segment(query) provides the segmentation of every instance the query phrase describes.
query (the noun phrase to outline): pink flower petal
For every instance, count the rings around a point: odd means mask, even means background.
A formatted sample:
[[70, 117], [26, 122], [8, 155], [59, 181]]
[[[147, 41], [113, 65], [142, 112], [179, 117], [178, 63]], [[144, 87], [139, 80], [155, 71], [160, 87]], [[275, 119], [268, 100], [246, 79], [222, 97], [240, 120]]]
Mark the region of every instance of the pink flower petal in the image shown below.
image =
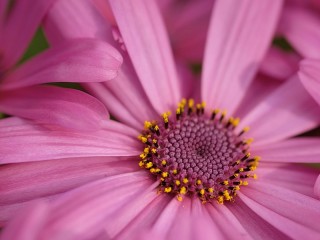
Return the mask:
[[305, 90], [297, 77], [293, 77], [293, 78], [286, 81], [286, 82], [270, 95], [247, 115], [243, 119], [240, 124], [239, 129], [245, 126], [250, 126], [251, 129], [248, 134], [254, 138], [254, 146], [271, 143], [277, 141], [288, 138], [316, 127], [319, 122], [319, 107]]
[[38, 55], [18, 68], [6, 77], [1, 85], [2, 89], [11, 89], [49, 82], [100, 82], [116, 78], [119, 67], [122, 62], [122, 57], [114, 48], [104, 42], [92, 39], [76, 39], [54, 47]]
[[[223, 205], [219, 205], [215, 204], [211, 205], [208, 204], [207, 208], [209, 213], [213, 220], [225, 235], [226, 239], [236, 239], [241, 237], [241, 239], [253, 239], [249, 234], [243, 227], [241, 222], [237, 219], [227, 207]], [[230, 228], [232, 228], [232, 231], [230, 231]]]
[[[122, 128], [122, 124], [111, 121], [107, 123], [109, 128], [93, 132], [82, 132], [66, 131], [52, 127], [37, 125], [32, 125], [25, 122], [17, 123], [13, 120], [14, 124], [8, 128], [8, 123], [11, 119], [4, 121], [0, 121], [0, 163], [7, 163], [35, 161], [74, 157], [112, 156], [139, 156], [141, 147], [139, 141], [128, 134], [126, 131], [129, 127]], [[19, 147], [19, 151], [15, 150]]]
[[[9, 12], [8, 17], [1, 32], [1, 43], [0, 41], [3, 68], [7, 69], [17, 63], [19, 59], [27, 48], [31, 40], [37, 29], [40, 25], [42, 19], [45, 15], [47, 11], [54, 1], [52, 0], [42, 0], [36, 1], [30, 5], [30, 0], [19, 0], [18, 2], [14, 2], [12, 10]], [[1, 2], [7, 2], [6, 0]]]
[[17, 216], [3, 231], [1, 235], [0, 239], [7, 240], [13, 239], [16, 240], [24, 240], [39, 239], [39, 232], [44, 228], [49, 211], [48, 205], [46, 203], [41, 201], [37, 201], [29, 205], [21, 212]]
[[[261, 161], [260, 165], [256, 171], [258, 177], [258, 181], [264, 182], [285, 188], [316, 199], [313, 188], [314, 183], [316, 180], [319, 173], [319, 170], [310, 167], [293, 164], [264, 163], [264, 161]], [[255, 185], [255, 182], [251, 183]]]
[[261, 72], [267, 75], [280, 80], [285, 80], [287, 79], [296, 73], [298, 69], [298, 64], [300, 60], [300, 58], [296, 53], [292, 52], [286, 52], [282, 50], [275, 47], [271, 47], [264, 58], [261, 66], [260, 69]]
[[168, 40], [159, 11], [153, 1], [148, 1], [138, 0], [133, 3], [123, 0], [109, 1], [116, 19], [126, 47], [138, 76], [147, 95], [155, 109], [160, 113], [165, 112], [172, 108], [174, 104], [181, 100], [181, 95], [177, 75], [174, 64], [173, 59]]
[[[191, 1], [187, 2], [171, 1], [167, 6], [163, 6], [162, 10], [168, 30], [174, 53], [179, 58], [184, 61], [193, 62], [201, 62], [203, 58], [205, 44], [209, 22], [213, 7], [214, 1], [210, 0], [203, 0], [201, 1]], [[163, 4], [163, 0], [158, 2], [158, 4]]]
[[295, 138], [265, 145], [260, 146], [253, 149], [255, 155], [259, 155], [259, 156], [263, 157], [263, 161], [278, 162], [295, 162], [312, 163], [312, 162], [316, 163], [320, 161], [319, 157], [320, 155], [320, 148], [319, 150], [320, 142], [320, 138], [309, 138], [305, 137], [303, 138]]
[[251, 208], [258, 214], [272, 225], [284, 233], [292, 238], [300, 239], [304, 237], [311, 239], [316, 236], [320, 237], [320, 227], [317, 221], [320, 216], [320, 203], [316, 200], [292, 191], [286, 189], [263, 183], [260, 181], [259, 183], [253, 184], [243, 192], [239, 193], [240, 198]]
[[232, 114], [245, 94], [246, 90], [249, 86], [270, 43], [277, 21], [281, 9], [282, 1], [278, 1], [271, 4], [266, 1], [241, 1], [237, 2], [225, 1], [216, 1], [210, 25], [205, 53], [203, 73], [202, 96], [204, 100], [210, 108], [221, 108], [226, 109]]
[[119, 71], [119, 75], [112, 81], [100, 84], [94, 83], [90, 83], [85, 85], [93, 95], [97, 96], [107, 107], [111, 114], [115, 116], [118, 120], [135, 128], [141, 130], [144, 121], [159, 118], [159, 114], [156, 113], [144, 91], [138, 78], [137, 77], [129, 58], [126, 53], [124, 56], [124, 63]]
[[320, 60], [316, 60], [308, 59], [307, 60], [303, 60], [300, 64], [300, 69], [299, 76], [303, 85], [317, 102], [320, 104], [320, 94], [318, 90], [320, 86], [320, 79], [319, 81], [320, 75]]
[[234, 214], [245, 229], [250, 235], [253, 239], [285, 239], [289, 238], [262, 218], [252, 209], [245, 204], [240, 197], [238, 197], [235, 204], [229, 204], [228, 206], [228, 210], [229, 208], [233, 215]]
[[71, 89], [67, 89], [50, 86], [32, 86], [34, 87], [25, 88], [1, 93], [0, 100], [0, 107], [1, 111], [11, 115], [17, 116], [38, 121], [38, 122], [61, 126], [66, 128], [79, 130], [82, 131], [94, 131], [101, 128], [101, 122], [109, 118], [109, 116], [103, 104], [91, 96], [81, 91]]
[[319, 175], [316, 181], [314, 188], [314, 192], [317, 197], [320, 198], [320, 175]]
[[[15, 164], [8, 164], [0, 166], [0, 195], [2, 196], [0, 200], [0, 222], [5, 222], [10, 216], [27, 202], [39, 198], [47, 198], [58, 195], [85, 184], [103, 178], [138, 170], [138, 159], [126, 157], [93, 157], [89, 158], [73, 158]], [[6, 210], [15, 208], [15, 211], [9, 212]]]
[[234, 115], [235, 116], [240, 118], [241, 119], [251, 112], [252, 108], [253, 109], [262, 102], [282, 84], [282, 81], [276, 80], [270, 77], [261, 75], [258, 75], [247, 90], [246, 95], [242, 100], [242, 101]]
[[309, 10], [309, 12], [306, 8], [300, 7], [286, 7], [284, 9], [280, 23], [280, 30], [282, 34], [286, 37], [293, 46], [301, 55], [305, 57], [316, 58], [320, 58], [320, 49], [319, 45], [320, 37], [320, 31], [319, 27], [320, 23], [320, 20], [316, 14]]
[[[49, 42], [54, 45], [58, 44], [67, 40], [78, 38], [97, 38], [101, 40], [109, 40], [113, 39], [109, 30], [108, 32], [108, 27], [107, 23], [104, 18], [100, 15], [95, 7], [91, 1], [83, 0], [70, 0], [66, 1], [62, 0], [57, 0], [48, 13], [44, 22], [44, 29]], [[74, 29], [78, 29], [75, 32]], [[108, 42], [111, 44], [112, 42]]]
[[134, 173], [130, 173], [116, 176], [97, 181], [75, 190], [65, 195], [53, 203], [51, 215], [47, 225], [46, 230], [42, 237], [57, 236], [67, 230], [76, 238], [79, 236], [86, 239], [93, 239], [96, 235], [105, 230], [108, 236], [112, 238], [121, 231], [124, 226], [133, 219], [135, 215], [145, 208], [158, 195], [153, 191], [154, 187], [149, 180], [149, 176], [142, 171]]

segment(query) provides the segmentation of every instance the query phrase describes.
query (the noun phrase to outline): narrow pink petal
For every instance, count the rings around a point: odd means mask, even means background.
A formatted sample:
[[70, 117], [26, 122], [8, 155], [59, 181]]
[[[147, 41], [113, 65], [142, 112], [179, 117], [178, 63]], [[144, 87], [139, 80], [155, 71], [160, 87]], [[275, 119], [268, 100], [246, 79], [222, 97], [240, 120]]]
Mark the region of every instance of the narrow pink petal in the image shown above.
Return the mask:
[[[83, 132], [67, 131], [51, 127], [25, 123], [17, 124], [8, 128], [6, 121], [0, 121], [0, 163], [6, 163], [23, 162], [55, 159], [73, 157], [113, 156], [136, 156], [140, 154], [141, 150], [141, 145], [138, 140], [127, 133], [123, 131], [123, 127], [120, 123], [112, 124], [113, 128], [105, 129], [93, 132]], [[128, 126], [124, 128], [130, 129]]]
[[245, 229], [250, 235], [254, 239], [287, 239], [288, 237], [269, 223], [259, 216], [253, 209], [249, 207], [244, 203], [240, 197], [237, 197], [235, 204], [229, 204], [227, 207], [238, 220]]
[[[35, 162], [15, 164], [8, 164], [0, 166], [0, 195], [2, 196], [0, 200], [0, 222], [4, 222], [16, 211], [28, 202], [38, 198], [51, 198], [80, 186], [96, 180], [111, 176], [139, 170], [138, 163], [138, 159], [125, 157], [93, 157], [89, 158], [74, 158]], [[9, 209], [15, 209], [10, 213]]]
[[38, 84], [50, 82], [100, 82], [116, 78], [119, 67], [122, 62], [122, 57], [113, 47], [101, 41], [92, 39], [75, 39], [56, 46], [38, 55], [18, 68], [6, 77], [1, 85], [2, 89], [10, 89], [23, 87]]
[[[158, 196], [141, 211], [120, 233], [117, 237], [119, 239], [139, 239], [143, 238], [143, 235], [147, 234], [154, 237], [151, 239], [164, 239], [163, 232], [160, 236], [157, 234], [151, 233], [150, 230], [158, 219], [160, 215], [166, 209], [168, 204], [172, 198], [172, 197], [166, 194], [158, 194]], [[169, 225], [168, 221], [166, 224]]]
[[308, 196], [312, 198], [316, 198], [313, 187], [314, 183], [315, 182], [320, 171], [314, 168], [308, 167], [310, 166], [305, 166], [294, 164], [265, 163], [264, 161], [261, 161], [260, 165], [256, 171], [258, 177], [258, 181], [264, 182], [285, 188], [295, 192]]
[[[277, 221], [271, 219], [268, 213], [264, 213], [264, 207], [268, 209], [276, 215], [279, 214], [279, 221], [276, 227], [280, 227], [282, 231], [288, 234], [290, 228], [285, 227], [285, 222], [288, 221], [288, 224], [292, 224], [289, 222], [295, 222], [300, 229], [299, 234], [313, 234], [316, 232], [320, 237], [320, 226], [317, 221], [320, 216], [320, 202], [317, 200], [288, 189], [273, 184], [269, 184], [259, 180], [258, 182], [250, 184], [250, 186], [241, 192], [240, 196], [244, 201], [243, 195], [244, 195], [251, 199], [261, 206], [261, 212], [258, 211], [258, 207], [253, 208], [257, 213], [272, 225]], [[282, 225], [280, 221], [284, 221]]]
[[319, 175], [316, 181], [314, 188], [314, 192], [317, 197], [320, 198], [320, 175]]
[[34, 120], [38, 122], [61, 126], [66, 128], [79, 130], [82, 131], [94, 131], [101, 128], [101, 122], [109, 118], [108, 113], [103, 104], [93, 97], [81, 91], [50, 86], [35, 86], [1, 93], [0, 100], [0, 108], [2, 112], [12, 115]]
[[113, 116], [115, 116], [120, 121], [138, 129], [141, 130], [142, 124], [147, 120], [151, 120], [159, 118], [159, 114], [156, 113], [143, 89], [139, 80], [134, 70], [128, 55], [124, 53], [123, 55], [125, 64], [123, 64], [116, 79], [113, 81], [106, 82], [102, 84], [90, 83], [85, 85], [91, 93], [101, 99]]
[[250, 130], [248, 134], [256, 140], [252, 143], [256, 146], [270, 143], [285, 139], [309, 130], [317, 126], [319, 119], [320, 108], [314, 101], [304, 88], [297, 77], [288, 80], [281, 86], [253, 109], [249, 114], [244, 117], [240, 124], [239, 129], [245, 126], [250, 126]]
[[265, 75], [259, 74], [255, 79], [247, 90], [246, 94], [242, 100], [237, 110], [234, 115], [235, 116], [240, 118], [241, 119], [251, 112], [252, 108], [253, 109], [262, 102], [272, 93], [282, 84], [282, 81], [277, 80]]
[[260, 63], [270, 44], [281, 9], [282, 1], [277, 1], [271, 4], [267, 1], [236, 1], [238, 2], [217, 0], [215, 4], [211, 20], [205, 52], [203, 73], [202, 96], [204, 100], [210, 108], [221, 108], [226, 109], [232, 114], [242, 99], [253, 78], [258, 69]]
[[296, 53], [292, 52], [286, 52], [280, 49], [275, 47], [271, 47], [264, 58], [261, 65], [260, 70], [263, 73], [274, 78], [281, 80], [285, 80], [287, 79], [296, 73], [298, 69], [298, 64], [300, 60], [300, 58]]
[[320, 86], [320, 60], [306, 59], [301, 62], [300, 65], [299, 78], [300, 76], [301, 81], [304, 86], [316, 101], [320, 104], [320, 94], [318, 90]]
[[43, 238], [50, 236], [57, 236], [68, 229], [74, 236], [81, 236], [86, 239], [93, 239], [96, 234], [104, 230], [106, 230], [108, 236], [113, 238], [115, 234], [119, 233], [123, 226], [125, 226], [128, 220], [130, 223], [132, 217], [137, 214], [147, 206], [149, 202], [156, 198], [157, 194], [153, 191], [149, 177], [146, 173], [141, 171], [138, 173], [130, 173], [116, 176], [97, 181], [75, 190], [54, 202], [52, 208], [53, 209], [45, 232]]
[[301, 138], [295, 138], [265, 145], [262, 145], [252, 149], [255, 155], [259, 155], [259, 156], [263, 157], [263, 161], [278, 162], [293, 162], [312, 163], [316, 163], [320, 161], [320, 148], [319, 150], [320, 142], [320, 138], [310, 138], [305, 137]]
[[62, 0], [56, 0], [55, 4], [52, 7], [48, 13], [44, 21], [44, 30], [49, 42], [54, 45], [58, 44], [66, 40], [88, 37], [89, 38], [97, 38], [101, 40], [112, 39], [111, 33], [108, 29], [108, 25], [104, 18], [100, 15], [95, 7], [92, 3], [92, 1], [82, 0], [70, 0], [66, 1]]
[[294, 48], [296, 50], [304, 57], [316, 58], [320, 58], [320, 49], [319, 45], [320, 37], [320, 31], [319, 27], [320, 23], [318, 16], [311, 11], [305, 8], [301, 7], [286, 7], [284, 9], [280, 23], [280, 30], [283, 35], [287, 38]]
[[[227, 239], [236, 239], [240, 237], [241, 235], [241, 239], [253, 239], [249, 234], [243, 227], [241, 223], [232, 213], [226, 206], [222, 205], [213, 204], [211, 205], [206, 206], [206, 207], [210, 215], [213, 220], [221, 230], [223, 232]], [[229, 230], [232, 229], [232, 231]]]
[[45, 15], [47, 11], [54, 1], [52, 0], [42, 0], [36, 1], [31, 4], [29, 0], [21, 0], [13, 3], [13, 7], [9, 14], [8, 18], [1, 33], [1, 44], [0, 42], [2, 57], [3, 58], [2, 63], [4, 68], [7, 69], [17, 63], [19, 59], [27, 48], [32, 38], [36, 31], [40, 26], [41, 20]]
[[5, 227], [0, 237], [0, 239], [5, 240], [24, 240], [39, 239], [39, 232], [44, 228], [49, 211], [48, 204], [43, 201], [38, 201], [29, 205], [12, 220], [7, 227]]
[[127, 50], [132, 60], [135, 69], [145, 91], [152, 104], [158, 113], [162, 113], [172, 108], [174, 104], [181, 100], [181, 96], [178, 79], [170, 49], [168, 38], [158, 9], [154, 2], [149, 0], [140, 0], [133, 2], [135, 3], [122, 0], [118, 0], [109, 2], [115, 16]]
[[0, 166], [1, 170], [0, 177], [1, 175], [1, 186], [0, 190], [2, 198], [0, 200], [0, 205], [8, 205], [27, 201], [42, 197], [59, 194], [93, 181], [103, 178], [115, 175], [138, 170], [138, 160], [134, 158], [114, 157], [92, 157], [90, 158], [76, 158], [62, 159], [47, 161], [33, 162]]
[[[201, 62], [203, 58], [205, 43], [212, 10], [214, 2], [213, 0], [203, 0], [201, 1], [191, 1], [183, 3], [183, 2], [172, 1], [167, 6], [163, 6], [162, 10], [166, 25], [173, 48], [174, 54], [184, 61], [193, 62]], [[163, 4], [163, 1], [158, 1], [158, 4]]]

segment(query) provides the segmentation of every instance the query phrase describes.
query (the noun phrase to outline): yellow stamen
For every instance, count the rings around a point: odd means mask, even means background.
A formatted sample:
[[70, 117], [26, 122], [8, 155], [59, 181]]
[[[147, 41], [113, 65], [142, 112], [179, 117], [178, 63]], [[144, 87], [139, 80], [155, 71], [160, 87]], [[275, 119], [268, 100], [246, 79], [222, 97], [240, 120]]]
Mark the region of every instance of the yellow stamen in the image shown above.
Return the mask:
[[202, 195], [206, 194], [205, 193], [205, 190], [203, 189], [202, 189], [198, 192]]
[[164, 190], [164, 192], [168, 193], [171, 192], [172, 188], [170, 187], [166, 187]]
[[181, 187], [180, 192], [180, 194], [186, 194], [187, 190], [186, 187]]
[[168, 172], [162, 172], [162, 177], [164, 178], [168, 177]]
[[201, 185], [202, 183], [203, 182], [199, 179], [196, 181], [197, 185]]
[[178, 187], [181, 183], [179, 180], [176, 180], [175, 183]]
[[184, 178], [183, 180], [183, 184], [184, 182], [185, 184], [189, 182], [190, 181], [186, 178]]

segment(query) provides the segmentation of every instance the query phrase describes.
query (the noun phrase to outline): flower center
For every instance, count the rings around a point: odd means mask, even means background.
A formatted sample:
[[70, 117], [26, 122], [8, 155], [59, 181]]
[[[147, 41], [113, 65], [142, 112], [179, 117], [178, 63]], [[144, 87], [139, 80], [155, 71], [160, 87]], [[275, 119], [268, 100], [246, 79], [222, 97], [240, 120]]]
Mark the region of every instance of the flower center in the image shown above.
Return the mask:
[[140, 156], [141, 160], [139, 166], [146, 169], [160, 180], [159, 191], [176, 195], [178, 200], [181, 201], [184, 195], [197, 196], [204, 202], [216, 200], [220, 203], [233, 200], [241, 185], [248, 185], [247, 178], [256, 178], [255, 174], [250, 173], [256, 169], [260, 157], [250, 157], [249, 148], [252, 139], [244, 139], [243, 135], [250, 129], [247, 127], [237, 133], [236, 128], [239, 123], [239, 119], [231, 117], [227, 119], [226, 112], [222, 112], [217, 109], [212, 111], [212, 115], [208, 116], [205, 112], [205, 103], [195, 105], [193, 99], [185, 100], [184, 98], [179, 104], [174, 118], [169, 112], [163, 114], [161, 121], [145, 121], [145, 129], [139, 137], [144, 145], [144, 149]]

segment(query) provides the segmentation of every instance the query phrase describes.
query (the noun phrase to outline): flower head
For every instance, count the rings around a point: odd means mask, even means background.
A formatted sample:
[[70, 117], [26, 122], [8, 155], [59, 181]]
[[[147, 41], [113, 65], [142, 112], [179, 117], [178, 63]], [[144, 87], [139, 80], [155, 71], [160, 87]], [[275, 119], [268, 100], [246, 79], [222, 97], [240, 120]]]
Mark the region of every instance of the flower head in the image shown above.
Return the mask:
[[[7, 139], [0, 144], [4, 163], [1, 181], [15, 184], [15, 188], [6, 188], [2, 190], [7, 197], [4, 203], [6, 216], [18, 208], [19, 204], [37, 198], [52, 197], [51, 202], [44, 202], [30, 209], [31, 213], [22, 213], [20, 220], [36, 213], [38, 217], [28, 225], [30, 234], [39, 238], [56, 238], [63, 235], [66, 239], [83, 238], [150, 238], [169, 239], [216, 238], [223, 239], [271, 237], [276, 239], [289, 238], [313, 238], [320, 235], [318, 220], [320, 213], [320, 204], [313, 192], [313, 186], [319, 171], [296, 166], [290, 162], [319, 162], [318, 138], [290, 138], [319, 125], [319, 108], [295, 75], [279, 87], [255, 78], [259, 65], [271, 41], [281, 9], [281, 1], [244, 1], [238, 2], [216, 1], [211, 19], [204, 60], [201, 83], [186, 84], [176, 72], [166, 32], [157, 7], [153, 1], [145, 0], [130, 1], [118, 0], [109, 2], [115, 21], [111, 26], [103, 16], [91, 15], [92, 5], [85, 1], [77, 6], [68, 1], [59, 1], [53, 8], [46, 26], [49, 38], [60, 28], [60, 35], [68, 38], [79, 37], [79, 32], [69, 31], [80, 23], [69, 18], [69, 11], [82, 11], [76, 18], [80, 19], [82, 34], [94, 34], [111, 42], [123, 52], [124, 64], [115, 81], [85, 86], [105, 103], [108, 109], [120, 121], [104, 120], [100, 130], [93, 132], [70, 131], [31, 124], [14, 118], [1, 121], [0, 126], [10, 128], [10, 132], [2, 129]], [[3, 236], [9, 238], [11, 233], [9, 225]], [[51, 42], [58, 42], [62, 39], [51, 37]], [[102, 29], [110, 29], [108, 36]], [[29, 193], [21, 199], [21, 192]], [[89, 29], [87, 23], [96, 23]], [[186, 96], [186, 92], [193, 92], [192, 96]], [[11, 150], [14, 143], [18, 150]], [[64, 25], [59, 26], [58, 18]], [[21, 171], [25, 174], [12, 174]]]

